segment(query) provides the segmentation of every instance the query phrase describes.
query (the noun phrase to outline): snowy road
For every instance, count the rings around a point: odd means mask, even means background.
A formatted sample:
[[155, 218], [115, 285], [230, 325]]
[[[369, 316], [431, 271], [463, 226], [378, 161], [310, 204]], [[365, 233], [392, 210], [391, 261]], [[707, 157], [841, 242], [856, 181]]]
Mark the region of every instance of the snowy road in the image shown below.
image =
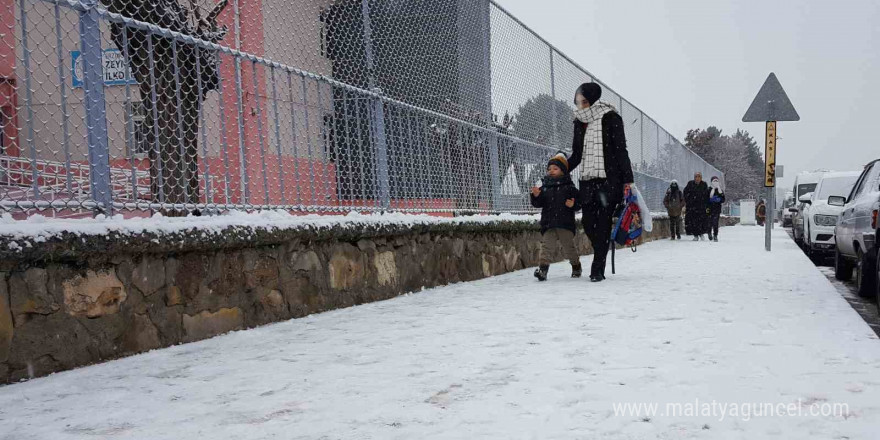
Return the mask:
[[[549, 282], [537, 284], [529, 270], [471, 283], [461, 284], [192, 343], [0, 388], [0, 439], [410, 439], [429, 438], [572, 439], [681, 439], [774, 438], [869, 439], [880, 433], [880, 340], [779, 228], [775, 233], [774, 253], [763, 252], [763, 229], [754, 227], [723, 228], [720, 243], [659, 241], [618, 255], [619, 274], [598, 285], [567, 278], [566, 264], [552, 266]], [[659, 404], [657, 414], [615, 414], [615, 404]], [[800, 414], [739, 414], [752, 404], [766, 404]], [[813, 416], [803, 412], [820, 411], [845, 404], [843, 415]], [[670, 414], [665, 403], [678, 403], [682, 413]], [[704, 411], [713, 400], [718, 404], [712, 414]], [[697, 414], [684, 414], [690, 404]]]
[[[837, 280], [834, 274], [834, 264], [833, 255], [825, 258], [814, 259], [814, 263], [820, 271], [859, 314], [878, 336], [880, 336], [880, 314], [875, 299], [870, 299], [859, 297], [856, 280], [843, 281]], [[791, 229], [786, 229], [786, 231], [791, 237]]]

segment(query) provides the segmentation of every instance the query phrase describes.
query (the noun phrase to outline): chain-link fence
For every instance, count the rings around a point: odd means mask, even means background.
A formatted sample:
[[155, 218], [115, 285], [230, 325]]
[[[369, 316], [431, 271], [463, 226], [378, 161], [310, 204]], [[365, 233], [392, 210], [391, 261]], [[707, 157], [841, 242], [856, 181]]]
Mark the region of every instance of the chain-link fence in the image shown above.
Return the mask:
[[[325, 212], [390, 210], [438, 213], [477, 212], [532, 212], [527, 191], [542, 175], [548, 157], [571, 144], [573, 92], [580, 83], [597, 80], [494, 3], [484, 0], [219, 0], [0, 0], [0, 209], [22, 216], [35, 212], [55, 216], [79, 216], [118, 211], [129, 214], [207, 212], [235, 209], [283, 209], [302, 212]], [[653, 207], [659, 208], [669, 179], [688, 180], [695, 171], [723, 177], [642, 112], [603, 84], [603, 99], [617, 107], [625, 122], [630, 155], [643, 193]]]

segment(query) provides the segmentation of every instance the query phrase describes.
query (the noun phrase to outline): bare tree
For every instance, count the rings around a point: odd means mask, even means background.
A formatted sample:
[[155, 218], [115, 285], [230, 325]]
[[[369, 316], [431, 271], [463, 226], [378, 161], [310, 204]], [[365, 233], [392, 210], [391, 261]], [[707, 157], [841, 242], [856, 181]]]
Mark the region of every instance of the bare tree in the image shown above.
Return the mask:
[[[218, 55], [216, 51], [130, 26], [114, 23], [111, 27], [112, 39], [119, 50], [127, 55], [129, 66], [138, 84], [145, 117], [140, 129], [145, 135], [149, 150], [152, 201], [168, 204], [199, 204], [198, 148], [199, 114], [206, 94], [219, 87]], [[186, 9], [175, 0], [104, 0], [109, 10], [129, 18], [214, 43], [221, 41], [226, 36], [227, 28], [217, 26], [217, 18], [227, 4], [227, 0], [222, 0], [204, 17], [193, 2]], [[185, 209], [163, 210], [170, 215], [184, 215]]]
[[704, 130], [700, 129], [689, 130], [686, 137], [686, 145], [708, 162], [724, 173], [725, 177], [726, 192], [729, 200], [734, 200], [757, 197], [761, 192], [763, 183], [763, 166], [756, 143], [748, 132], [739, 130], [733, 136], [723, 135], [720, 129], [711, 126]]

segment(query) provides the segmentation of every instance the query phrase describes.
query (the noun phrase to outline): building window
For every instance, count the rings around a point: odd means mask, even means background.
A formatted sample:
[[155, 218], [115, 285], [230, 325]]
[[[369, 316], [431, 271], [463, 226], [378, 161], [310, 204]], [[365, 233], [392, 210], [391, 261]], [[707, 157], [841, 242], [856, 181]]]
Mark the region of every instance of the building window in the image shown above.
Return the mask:
[[132, 101], [126, 104], [126, 119], [125, 123], [126, 131], [126, 145], [128, 157], [139, 158], [145, 158], [149, 149], [147, 134], [147, 127], [145, 123], [145, 112], [144, 107], [141, 101]]

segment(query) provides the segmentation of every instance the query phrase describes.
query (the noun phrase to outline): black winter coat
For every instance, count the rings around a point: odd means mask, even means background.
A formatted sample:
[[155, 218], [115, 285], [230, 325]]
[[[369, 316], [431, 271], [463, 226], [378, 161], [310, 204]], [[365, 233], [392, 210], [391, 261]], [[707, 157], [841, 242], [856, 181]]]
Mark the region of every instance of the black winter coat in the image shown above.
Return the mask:
[[[605, 162], [605, 169], [608, 181], [616, 193], [610, 194], [612, 202], [619, 203], [623, 202], [623, 184], [634, 182], [631, 163], [627, 149], [623, 120], [617, 112], [608, 112], [602, 118], [602, 129], [603, 151]], [[568, 161], [570, 170], [574, 170], [581, 162], [583, 157], [584, 139], [587, 125], [576, 119], [574, 123], [574, 134], [572, 146], [572, 154]]]
[[[540, 224], [542, 234], [549, 229], [566, 229], [576, 233], [576, 226], [575, 213], [579, 209], [578, 190], [574, 185], [570, 177], [567, 175], [560, 179], [555, 179], [545, 175], [542, 181], [541, 193], [537, 197], [531, 195], [531, 206], [542, 208]], [[573, 208], [566, 207], [565, 202], [569, 199], [576, 199]]]
[[692, 213], [705, 212], [709, 202], [709, 188], [705, 181], [703, 181], [698, 184], [694, 181], [690, 181], [685, 188], [684, 193], [686, 207], [688, 214]]
[[704, 181], [698, 184], [694, 181], [690, 181], [684, 190], [684, 194], [686, 206], [685, 227], [686, 234], [697, 236], [709, 232], [709, 216], [708, 209], [709, 187]]

